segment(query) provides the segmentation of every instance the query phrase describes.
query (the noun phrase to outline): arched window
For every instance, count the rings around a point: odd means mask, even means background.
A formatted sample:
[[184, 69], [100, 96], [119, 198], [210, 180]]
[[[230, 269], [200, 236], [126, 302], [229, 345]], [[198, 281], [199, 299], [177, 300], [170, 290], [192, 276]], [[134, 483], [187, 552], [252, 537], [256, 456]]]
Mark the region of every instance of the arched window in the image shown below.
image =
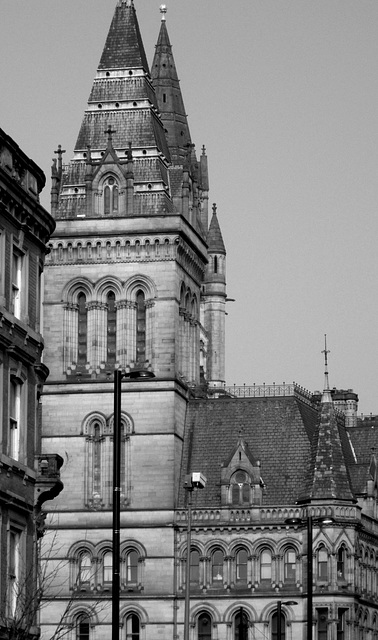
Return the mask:
[[104, 184], [104, 213], [108, 215], [114, 214], [118, 212], [119, 192], [118, 185], [114, 177], [110, 176], [106, 180]]
[[112, 569], [113, 555], [111, 551], [106, 551], [103, 556], [102, 571], [103, 583], [104, 585], [112, 583], [113, 578]]
[[296, 554], [295, 550], [291, 548], [286, 550], [284, 556], [284, 578], [285, 582], [296, 582]]
[[250, 503], [251, 495], [251, 490], [250, 479], [247, 473], [243, 470], [237, 470], [233, 475], [231, 479], [231, 497], [232, 505], [241, 505]]
[[286, 620], [284, 615], [281, 611], [281, 636], [279, 639], [278, 626], [278, 614], [276, 610], [273, 614], [272, 619], [272, 640], [285, 640], [286, 638]]
[[236, 555], [236, 578], [237, 582], [242, 583], [247, 583], [247, 571], [248, 555], [246, 549], [240, 549]]
[[198, 629], [197, 636], [198, 640], [211, 640], [212, 635], [211, 631], [212, 627], [212, 623], [210, 615], [205, 612], [199, 615], [197, 623], [197, 631]]
[[213, 584], [221, 583], [223, 580], [223, 564], [224, 556], [222, 551], [218, 549], [213, 552], [211, 559], [212, 581]]
[[328, 554], [326, 549], [324, 546], [320, 546], [318, 551], [317, 562], [317, 576], [319, 580], [324, 581], [328, 581]]
[[133, 613], [126, 618], [126, 640], [140, 640], [140, 621], [137, 615]]
[[[82, 427], [85, 440], [85, 458], [84, 462], [85, 486], [85, 506], [91, 509], [98, 509], [108, 508], [112, 505], [113, 495], [112, 487], [113, 461], [112, 457], [113, 445], [113, 416], [106, 418], [101, 414], [95, 413], [87, 416]], [[121, 508], [128, 506], [130, 502], [131, 479], [130, 436], [132, 429], [132, 422], [127, 416], [121, 415], [121, 448], [120, 452], [121, 496]]]
[[82, 588], [90, 584], [91, 577], [92, 573], [92, 561], [90, 553], [87, 551], [82, 551], [79, 556], [78, 577], [78, 586]]
[[248, 640], [248, 630], [249, 624], [248, 617], [244, 610], [240, 608], [235, 616], [234, 621], [234, 640]]
[[89, 640], [90, 636], [90, 620], [87, 614], [84, 613], [79, 615], [76, 620], [76, 640]]
[[113, 291], [110, 291], [107, 296], [107, 365], [114, 365], [116, 361], [116, 314], [115, 295]]
[[85, 294], [81, 292], [78, 296], [77, 300], [78, 306], [78, 344], [77, 365], [82, 368], [86, 366], [87, 360], [87, 315], [86, 298]]
[[23, 400], [22, 396], [23, 386], [16, 378], [10, 378], [9, 395], [9, 422], [8, 445], [8, 455], [13, 459], [18, 460], [20, 455], [20, 440], [21, 430], [23, 426], [22, 423], [22, 410]]
[[93, 426], [93, 491], [94, 497], [100, 497], [102, 489], [101, 474], [101, 443], [102, 439], [101, 432], [101, 427], [99, 423], [95, 422]]
[[337, 553], [337, 579], [340, 580], [345, 580], [346, 576], [346, 549], [344, 545], [341, 545], [338, 550]]
[[139, 290], [136, 295], [137, 318], [136, 329], [136, 359], [139, 364], [144, 364], [146, 360], [146, 315], [145, 296], [143, 291]]
[[190, 583], [193, 584], [199, 584], [199, 575], [200, 559], [200, 555], [198, 551], [196, 550], [192, 550], [190, 556]]
[[131, 550], [127, 552], [126, 559], [126, 584], [130, 585], [134, 583], [134, 585], [138, 583], [138, 575], [139, 555], [136, 550]]
[[272, 572], [272, 557], [270, 549], [266, 549], [261, 552], [260, 559], [260, 580], [262, 581], [267, 580], [271, 580]]

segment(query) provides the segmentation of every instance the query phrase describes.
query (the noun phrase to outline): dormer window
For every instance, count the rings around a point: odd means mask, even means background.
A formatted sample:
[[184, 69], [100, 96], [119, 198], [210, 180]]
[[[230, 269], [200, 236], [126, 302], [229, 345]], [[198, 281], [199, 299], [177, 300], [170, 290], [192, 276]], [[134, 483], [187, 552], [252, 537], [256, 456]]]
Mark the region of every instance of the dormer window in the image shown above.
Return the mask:
[[231, 477], [231, 488], [232, 492], [231, 496], [233, 505], [238, 505], [249, 504], [251, 499], [250, 495], [251, 491], [251, 482], [249, 477], [247, 473], [243, 470], [239, 470]]
[[106, 215], [110, 215], [118, 213], [119, 193], [119, 189], [118, 184], [114, 177], [110, 176], [105, 180], [104, 185], [104, 212]]

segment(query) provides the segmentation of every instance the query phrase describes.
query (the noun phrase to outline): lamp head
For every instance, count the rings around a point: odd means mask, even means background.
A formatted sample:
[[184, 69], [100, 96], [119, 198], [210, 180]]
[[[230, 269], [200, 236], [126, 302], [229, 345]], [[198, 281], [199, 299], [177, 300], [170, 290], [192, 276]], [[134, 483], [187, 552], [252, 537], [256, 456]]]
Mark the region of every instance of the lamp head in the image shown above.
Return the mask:
[[291, 517], [293, 518], [289, 518], [285, 519], [285, 524], [292, 525], [299, 525], [303, 523], [303, 521], [301, 518], [295, 517]]
[[207, 481], [206, 477], [202, 473], [198, 472], [193, 472], [185, 476], [184, 488], [191, 491], [195, 488], [205, 488]]
[[150, 379], [155, 378], [155, 376], [153, 372], [147, 369], [133, 369], [124, 376], [127, 377], [131, 379]]

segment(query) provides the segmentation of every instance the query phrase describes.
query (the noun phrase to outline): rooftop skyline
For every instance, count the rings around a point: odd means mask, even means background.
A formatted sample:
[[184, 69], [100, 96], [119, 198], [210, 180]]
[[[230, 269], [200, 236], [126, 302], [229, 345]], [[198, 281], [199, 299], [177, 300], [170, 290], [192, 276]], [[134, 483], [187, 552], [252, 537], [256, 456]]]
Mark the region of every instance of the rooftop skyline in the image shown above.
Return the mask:
[[[377, 41], [378, 5], [368, 2], [318, 0], [317, 4], [295, 0], [285, 2], [240, 0], [234, 6], [224, 0], [172, 0], [165, 15], [190, 127], [198, 154], [204, 144], [209, 158], [210, 204], [215, 202], [227, 252], [227, 277], [229, 302], [226, 326], [226, 384], [266, 384], [296, 381], [311, 391], [322, 388], [324, 332], [328, 337], [330, 387], [353, 388], [360, 397], [359, 412], [378, 413], [376, 391], [378, 340], [375, 297], [377, 216], [378, 118]], [[116, 4], [115, 0], [65, 0], [64, 4], [43, 0], [8, 2], [4, 5], [0, 27], [2, 92], [0, 125], [49, 176], [54, 149], [60, 144], [66, 149], [65, 163], [71, 158], [86, 103]], [[160, 25], [160, 0], [134, 0], [147, 57], [151, 65]], [[49, 180], [41, 201], [49, 210]]]

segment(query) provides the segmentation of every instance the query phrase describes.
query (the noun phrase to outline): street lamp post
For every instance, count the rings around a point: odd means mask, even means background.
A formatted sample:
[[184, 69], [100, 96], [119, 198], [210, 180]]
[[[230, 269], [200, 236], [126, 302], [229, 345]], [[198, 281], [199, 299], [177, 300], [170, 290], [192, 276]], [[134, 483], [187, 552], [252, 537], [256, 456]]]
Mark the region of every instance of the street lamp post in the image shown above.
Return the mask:
[[191, 542], [192, 505], [192, 493], [194, 489], [203, 488], [206, 486], [206, 477], [202, 474], [198, 472], [193, 472], [185, 476], [185, 482], [184, 487], [187, 492], [188, 499], [187, 504], [187, 545], [186, 562], [185, 585], [185, 599], [184, 622], [184, 640], [189, 640], [189, 628], [190, 606], [190, 564]]
[[120, 591], [120, 493], [121, 489], [120, 484], [121, 439], [121, 386], [122, 374], [121, 370], [114, 370], [114, 415], [113, 438], [113, 538], [112, 542], [113, 546], [112, 571], [112, 640], [119, 640], [119, 613]]
[[281, 620], [282, 608], [282, 604], [289, 606], [297, 605], [299, 603], [295, 601], [287, 601], [283, 602], [280, 600], [278, 601], [277, 602], [277, 640], [282, 640], [282, 624]]
[[114, 408], [113, 441], [113, 504], [112, 547], [113, 551], [112, 560], [112, 640], [119, 640], [119, 615], [120, 593], [120, 506], [121, 484], [121, 386], [122, 378], [126, 377], [138, 379], [146, 379], [155, 377], [151, 371], [145, 370], [136, 370], [129, 373], [124, 373], [117, 368], [114, 372]]
[[307, 639], [312, 640], [313, 612], [313, 525], [312, 516], [308, 514], [307, 519], [307, 581], [308, 585], [307, 590], [307, 622], [308, 626], [307, 631]]

